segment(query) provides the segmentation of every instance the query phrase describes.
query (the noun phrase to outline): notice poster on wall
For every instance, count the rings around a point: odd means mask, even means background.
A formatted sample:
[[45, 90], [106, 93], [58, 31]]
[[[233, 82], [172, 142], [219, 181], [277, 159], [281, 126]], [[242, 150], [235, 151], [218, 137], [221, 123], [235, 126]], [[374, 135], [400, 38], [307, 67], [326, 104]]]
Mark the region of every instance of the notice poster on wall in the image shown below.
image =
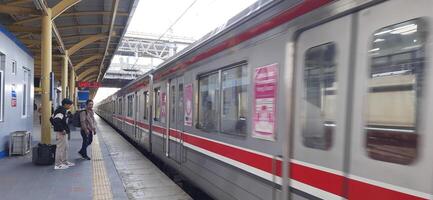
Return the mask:
[[161, 123], [165, 123], [166, 119], [166, 94], [165, 92], [161, 92], [160, 101], [160, 115]]
[[184, 109], [184, 125], [187, 126], [192, 126], [192, 111], [193, 103], [192, 105], [193, 93], [193, 85], [191, 84], [187, 84], [184, 89], [184, 100], [185, 104]]
[[278, 66], [276, 63], [270, 65], [259, 67], [255, 69], [254, 78], [254, 84], [253, 115], [253, 130], [252, 135], [253, 137], [268, 140], [275, 140], [276, 118], [276, 103], [277, 93], [278, 71]]
[[17, 105], [17, 94], [15, 90], [15, 84], [12, 84], [11, 97], [11, 107], [16, 107]]

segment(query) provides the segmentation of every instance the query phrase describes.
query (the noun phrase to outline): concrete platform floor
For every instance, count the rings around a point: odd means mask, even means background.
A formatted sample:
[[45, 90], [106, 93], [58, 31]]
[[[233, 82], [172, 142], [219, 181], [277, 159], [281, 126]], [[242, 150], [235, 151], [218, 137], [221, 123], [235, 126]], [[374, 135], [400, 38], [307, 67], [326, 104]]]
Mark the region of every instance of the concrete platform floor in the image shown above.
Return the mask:
[[[139, 152], [119, 135], [114, 130], [98, 117], [96, 115], [98, 127], [97, 131], [99, 140], [99, 145], [96, 141], [88, 149], [88, 154], [96, 157], [91, 161], [82, 159], [77, 153], [81, 145], [82, 140], [79, 131], [75, 131], [71, 132], [70, 148], [69, 153], [69, 160], [77, 165], [65, 170], [54, 170], [54, 166], [35, 166], [31, 161], [31, 154], [24, 156], [18, 156], [5, 158], [0, 160], [0, 200], [19, 200], [23, 199], [44, 200], [64, 200], [109, 199], [117, 199], [121, 200], [125, 199], [170, 200], [186, 200], [191, 198]], [[35, 121], [32, 135], [35, 145], [40, 141], [40, 125]], [[101, 195], [101, 191], [110, 191], [111, 195]], [[54, 144], [56, 136], [52, 135]]]

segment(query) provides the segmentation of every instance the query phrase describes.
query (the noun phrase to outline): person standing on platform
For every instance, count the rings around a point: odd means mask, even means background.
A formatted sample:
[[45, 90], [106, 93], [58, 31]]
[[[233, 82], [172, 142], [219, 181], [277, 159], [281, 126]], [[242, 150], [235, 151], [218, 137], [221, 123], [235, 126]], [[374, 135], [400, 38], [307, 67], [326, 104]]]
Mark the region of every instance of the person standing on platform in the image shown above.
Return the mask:
[[73, 102], [69, 99], [66, 98], [62, 100], [62, 106], [59, 106], [54, 112], [52, 118], [52, 122], [54, 129], [56, 133], [56, 144], [55, 165], [54, 169], [66, 169], [70, 167], [76, 165], [68, 161], [68, 152], [69, 146], [66, 134], [70, 134], [68, 123], [68, 117], [67, 110], [71, 109]]
[[87, 100], [86, 102], [86, 106], [85, 110], [81, 111], [80, 114], [81, 133], [82, 139], [83, 137], [82, 147], [80, 151], [78, 153], [85, 159], [89, 160], [91, 159], [87, 154], [87, 147], [92, 143], [93, 139], [93, 135], [97, 134], [96, 133], [96, 124], [94, 116], [93, 107], [93, 100]]

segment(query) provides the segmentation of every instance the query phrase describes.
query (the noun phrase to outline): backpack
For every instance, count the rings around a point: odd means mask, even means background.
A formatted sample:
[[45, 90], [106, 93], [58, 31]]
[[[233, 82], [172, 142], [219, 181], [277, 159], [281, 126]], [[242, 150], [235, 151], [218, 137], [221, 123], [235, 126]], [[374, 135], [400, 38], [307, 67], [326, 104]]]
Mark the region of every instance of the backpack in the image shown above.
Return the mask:
[[74, 127], [81, 127], [80, 113], [84, 111], [85, 112], [87, 111], [85, 110], [80, 110], [78, 111], [77, 111], [73, 114], [72, 123]]

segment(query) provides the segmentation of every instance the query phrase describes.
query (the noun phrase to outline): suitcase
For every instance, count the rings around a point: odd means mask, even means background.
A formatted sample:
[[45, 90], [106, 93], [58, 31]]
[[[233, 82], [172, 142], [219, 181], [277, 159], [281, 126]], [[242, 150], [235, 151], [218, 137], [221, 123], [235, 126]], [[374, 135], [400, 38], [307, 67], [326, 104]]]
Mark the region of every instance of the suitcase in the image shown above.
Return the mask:
[[56, 145], [39, 144], [35, 147], [33, 147], [32, 152], [32, 162], [36, 165], [50, 165], [54, 164], [55, 160]]

